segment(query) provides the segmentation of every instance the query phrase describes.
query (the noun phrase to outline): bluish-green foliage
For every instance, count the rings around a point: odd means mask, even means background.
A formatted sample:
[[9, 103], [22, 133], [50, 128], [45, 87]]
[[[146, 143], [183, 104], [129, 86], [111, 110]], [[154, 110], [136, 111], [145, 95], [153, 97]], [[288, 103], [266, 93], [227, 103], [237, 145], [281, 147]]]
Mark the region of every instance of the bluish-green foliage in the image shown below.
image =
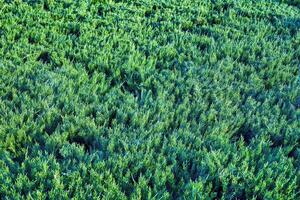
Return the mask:
[[0, 0], [0, 199], [206, 199], [300, 199], [300, 31], [300, 13], [298, 0], [271, 1], [241, 0], [82, 0]]

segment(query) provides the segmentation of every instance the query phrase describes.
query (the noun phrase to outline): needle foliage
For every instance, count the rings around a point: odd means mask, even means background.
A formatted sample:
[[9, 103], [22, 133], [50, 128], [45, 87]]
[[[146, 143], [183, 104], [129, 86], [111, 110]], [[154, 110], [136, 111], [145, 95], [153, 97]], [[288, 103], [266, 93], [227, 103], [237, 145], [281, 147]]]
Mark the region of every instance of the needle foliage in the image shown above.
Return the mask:
[[300, 31], [300, 19], [299, 0], [268, 1], [242, 0], [87, 0], [0, 0], [0, 199], [189, 199], [300, 199]]

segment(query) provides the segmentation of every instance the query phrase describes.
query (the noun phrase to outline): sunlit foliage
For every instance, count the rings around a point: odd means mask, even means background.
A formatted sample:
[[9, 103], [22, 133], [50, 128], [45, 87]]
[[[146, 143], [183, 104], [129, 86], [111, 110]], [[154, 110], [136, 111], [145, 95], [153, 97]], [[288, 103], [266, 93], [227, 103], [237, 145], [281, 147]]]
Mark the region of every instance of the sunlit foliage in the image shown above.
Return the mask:
[[0, 199], [206, 199], [300, 199], [300, 31], [300, 18], [299, 1], [212, 0], [48, 0], [0, 0]]

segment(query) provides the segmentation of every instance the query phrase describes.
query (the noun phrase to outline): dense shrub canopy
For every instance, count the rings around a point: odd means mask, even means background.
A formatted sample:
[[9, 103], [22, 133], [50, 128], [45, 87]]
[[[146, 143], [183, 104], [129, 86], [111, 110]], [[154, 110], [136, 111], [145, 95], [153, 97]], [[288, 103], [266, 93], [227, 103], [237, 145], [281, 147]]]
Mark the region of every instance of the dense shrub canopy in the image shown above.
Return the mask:
[[300, 199], [300, 60], [300, 18], [299, 1], [201, 0], [82, 0], [0, 0], [0, 199], [236, 199]]

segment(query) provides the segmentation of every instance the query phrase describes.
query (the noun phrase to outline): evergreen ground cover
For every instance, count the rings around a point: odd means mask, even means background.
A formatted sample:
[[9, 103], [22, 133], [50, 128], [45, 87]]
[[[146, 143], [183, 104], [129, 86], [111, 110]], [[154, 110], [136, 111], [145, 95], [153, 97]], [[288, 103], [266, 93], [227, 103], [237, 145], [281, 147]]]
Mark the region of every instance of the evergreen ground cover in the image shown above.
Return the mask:
[[235, 0], [82, 0], [0, 0], [0, 199], [273, 199], [300, 199], [300, 4], [298, 0], [277, 1]]

